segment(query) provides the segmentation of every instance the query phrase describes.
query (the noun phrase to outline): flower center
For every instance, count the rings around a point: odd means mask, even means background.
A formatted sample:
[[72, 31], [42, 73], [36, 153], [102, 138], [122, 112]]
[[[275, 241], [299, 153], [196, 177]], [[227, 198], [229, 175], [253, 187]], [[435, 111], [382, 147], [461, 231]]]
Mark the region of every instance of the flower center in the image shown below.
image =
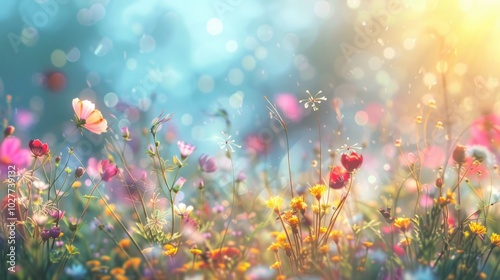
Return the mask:
[[0, 158], [0, 162], [6, 165], [10, 164], [12, 162], [10, 157], [8, 156], [1, 156]]

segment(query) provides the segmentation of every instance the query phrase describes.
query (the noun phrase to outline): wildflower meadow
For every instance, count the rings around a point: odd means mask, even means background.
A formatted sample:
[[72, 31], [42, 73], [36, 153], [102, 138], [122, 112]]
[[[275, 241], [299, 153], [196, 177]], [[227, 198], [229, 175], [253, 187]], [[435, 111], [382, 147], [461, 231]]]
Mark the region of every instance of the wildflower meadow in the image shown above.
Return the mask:
[[[212, 1], [209, 11], [187, 10], [187, 4], [140, 1], [83, 1], [79, 4], [56, 0], [20, 5], [19, 12], [24, 17], [21, 35], [6, 33], [18, 57], [39, 57], [28, 53], [40, 47], [41, 70], [27, 70], [33, 92], [26, 94], [23, 73], [0, 72], [0, 114], [3, 132], [0, 145], [0, 279], [233, 279], [238, 280], [295, 279], [500, 279], [500, 169], [500, 98], [495, 70], [486, 64], [498, 62], [497, 42], [484, 34], [498, 34], [500, 23], [497, 1], [466, 1], [420, 4], [391, 0], [368, 4], [361, 1], [305, 1], [278, 9], [260, 1]], [[59, 32], [69, 32], [73, 25], [94, 41], [93, 34], [107, 34], [94, 46], [68, 36], [64, 50], [43, 51]], [[335, 29], [343, 8], [355, 24], [350, 37]], [[335, 39], [336, 50], [316, 52], [314, 46], [326, 44], [324, 38]], [[235, 39], [223, 40], [224, 54], [218, 54], [216, 43], [225, 36]], [[212, 16], [199, 27], [191, 27], [208, 13]], [[322, 37], [322, 32], [339, 34], [339, 38]], [[140, 48], [126, 47], [132, 37]], [[237, 30], [253, 35], [237, 39]], [[138, 83], [127, 84], [134, 76], [141, 76]], [[76, 66], [93, 68], [82, 74]], [[219, 66], [233, 58], [237, 63]], [[267, 22], [251, 27], [263, 17]]]

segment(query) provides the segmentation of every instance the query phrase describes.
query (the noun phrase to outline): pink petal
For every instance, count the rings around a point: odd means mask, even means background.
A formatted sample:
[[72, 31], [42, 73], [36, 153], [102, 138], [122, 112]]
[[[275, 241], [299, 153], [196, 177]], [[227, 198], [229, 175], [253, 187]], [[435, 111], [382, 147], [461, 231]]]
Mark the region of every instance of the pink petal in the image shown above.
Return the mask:
[[19, 149], [21, 145], [20, 141], [18, 138], [14, 137], [7, 137], [2, 143], [0, 150], [2, 156], [13, 156]]

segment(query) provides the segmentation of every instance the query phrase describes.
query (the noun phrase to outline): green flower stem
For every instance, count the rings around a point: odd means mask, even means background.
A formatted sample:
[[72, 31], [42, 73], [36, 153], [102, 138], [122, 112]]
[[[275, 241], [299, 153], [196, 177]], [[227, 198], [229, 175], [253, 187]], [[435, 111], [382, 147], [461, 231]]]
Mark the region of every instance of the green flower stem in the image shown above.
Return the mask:
[[[95, 184], [87, 199], [87, 202], [81, 215], [78, 221], [76, 222], [78, 223], [83, 221], [84, 216], [86, 213], [90, 204], [91, 198], [94, 192], [102, 182], [103, 180], [101, 179], [100, 181]], [[73, 245], [78, 229], [78, 227], [77, 227], [72, 236], [70, 243], [70, 245]]]

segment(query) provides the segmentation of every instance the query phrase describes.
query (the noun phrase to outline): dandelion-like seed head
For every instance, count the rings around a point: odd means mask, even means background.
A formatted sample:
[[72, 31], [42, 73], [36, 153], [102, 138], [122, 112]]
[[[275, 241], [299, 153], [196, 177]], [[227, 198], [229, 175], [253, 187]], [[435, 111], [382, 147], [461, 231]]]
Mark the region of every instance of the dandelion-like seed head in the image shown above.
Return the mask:
[[472, 157], [474, 160], [480, 162], [478, 163], [483, 163], [483, 162], [491, 166], [495, 163], [495, 156], [485, 147], [481, 145], [475, 145], [467, 147], [466, 152], [467, 155]]
[[235, 152], [235, 147], [237, 148], [241, 148], [241, 146], [237, 144], [236, 144], [234, 139], [230, 139], [232, 138], [232, 135], [228, 135], [223, 131], [221, 132], [224, 136], [224, 138], [220, 137], [218, 138], [222, 140], [223, 141], [218, 142], [218, 144], [222, 150], [224, 150], [227, 152]]
[[313, 109], [313, 111], [317, 111], [318, 109], [317, 105], [315, 104], [320, 104], [322, 100], [323, 101], [325, 101], [328, 99], [324, 96], [319, 97], [317, 96], [323, 92], [321, 90], [313, 96], [308, 89], [306, 92], [309, 96], [309, 98], [303, 99], [298, 102], [301, 103], [305, 102], [303, 106], [307, 109], [310, 105]]
[[[352, 151], [359, 150], [363, 149], [360, 147], [358, 143], [355, 143], [351, 145], [345, 144], [344, 144], [338, 149], [336, 149], [336, 152], [339, 153], [348, 153]], [[347, 141], [349, 141], [349, 138], [347, 138]]]

